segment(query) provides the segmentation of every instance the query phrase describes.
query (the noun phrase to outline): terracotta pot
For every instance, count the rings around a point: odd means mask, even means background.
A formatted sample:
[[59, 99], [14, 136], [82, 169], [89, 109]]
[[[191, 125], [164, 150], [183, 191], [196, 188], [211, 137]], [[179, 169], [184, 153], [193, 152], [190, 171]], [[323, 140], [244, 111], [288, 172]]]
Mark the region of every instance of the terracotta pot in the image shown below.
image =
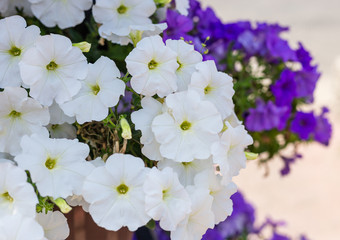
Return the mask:
[[97, 226], [94, 222], [89, 214], [83, 211], [81, 207], [75, 207], [70, 213], [66, 215], [70, 229], [70, 235], [66, 240], [132, 240], [133, 234], [127, 228], [123, 228], [116, 232], [106, 230]]

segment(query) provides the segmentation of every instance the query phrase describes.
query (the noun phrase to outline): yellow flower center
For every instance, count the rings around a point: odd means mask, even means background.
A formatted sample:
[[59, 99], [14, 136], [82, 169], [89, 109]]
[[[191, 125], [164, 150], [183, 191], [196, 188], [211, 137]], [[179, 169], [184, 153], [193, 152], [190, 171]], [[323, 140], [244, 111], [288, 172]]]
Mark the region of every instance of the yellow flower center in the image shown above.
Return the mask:
[[180, 126], [180, 128], [184, 131], [186, 131], [190, 129], [191, 127], [191, 123], [187, 121], [183, 121]]
[[10, 195], [8, 192], [6, 192], [1, 195], [5, 200], [6, 200], [10, 202], [13, 202], [14, 200]]
[[127, 193], [129, 189], [128, 186], [124, 185], [126, 184], [121, 184], [117, 187], [117, 191], [118, 193], [123, 195]]
[[205, 95], [206, 94], [209, 94], [213, 89], [209, 84], [204, 90]]
[[99, 93], [100, 89], [99, 85], [97, 83], [95, 86], [94, 84], [91, 88], [94, 95], [97, 95]]
[[12, 111], [11, 112], [8, 116], [13, 119], [18, 118], [20, 118], [21, 114], [21, 113], [14, 110]]
[[12, 47], [8, 52], [13, 56], [20, 56], [21, 54], [21, 49], [17, 48], [16, 46], [12, 46]]
[[55, 159], [48, 157], [45, 163], [46, 168], [50, 170], [54, 169], [57, 162], [56, 159]]
[[127, 12], [128, 8], [124, 5], [120, 5], [117, 9], [117, 11], [119, 14], [123, 14]]
[[181, 62], [178, 60], [177, 61], [177, 62], [179, 66], [177, 69], [178, 72], [182, 67], [183, 66]]
[[57, 69], [58, 67], [58, 65], [53, 61], [51, 61], [47, 66], [46, 64], [46, 69], [50, 71], [53, 71]]
[[169, 189], [164, 189], [162, 192], [162, 197], [163, 195], [162, 199], [165, 200], [170, 196], [169, 191]]
[[151, 70], [155, 69], [158, 65], [158, 63], [156, 61], [152, 60], [148, 63], [148, 68]]

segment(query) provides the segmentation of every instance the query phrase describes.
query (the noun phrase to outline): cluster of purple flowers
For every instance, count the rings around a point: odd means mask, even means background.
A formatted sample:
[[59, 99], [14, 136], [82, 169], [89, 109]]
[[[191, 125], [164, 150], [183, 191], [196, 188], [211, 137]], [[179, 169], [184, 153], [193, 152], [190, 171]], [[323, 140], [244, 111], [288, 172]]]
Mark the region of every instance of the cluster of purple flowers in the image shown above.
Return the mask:
[[[281, 33], [290, 29], [276, 24], [258, 23], [254, 26], [248, 21], [241, 21], [230, 23], [224, 23], [219, 19], [211, 8], [203, 9], [197, 0], [190, 0], [190, 11], [188, 16], [182, 16], [170, 8], [167, 13], [167, 20], [168, 28], [163, 38], [183, 38], [187, 41], [192, 42], [198, 51], [204, 52], [206, 47], [208, 53], [204, 55], [204, 59], [214, 59], [220, 71], [225, 71], [233, 76], [235, 81], [235, 87], [248, 88], [244, 95], [244, 102], [249, 101], [248, 96], [254, 94], [253, 104], [242, 107], [238, 106], [241, 101], [234, 99], [236, 103], [236, 113], [239, 107], [239, 115], [243, 118], [246, 128], [251, 132], [261, 132], [262, 136], [273, 130], [275, 135], [271, 137], [271, 142], [280, 133], [291, 138], [285, 139], [286, 143], [304, 141], [315, 141], [328, 146], [331, 137], [332, 127], [326, 116], [328, 111], [325, 107], [321, 114], [317, 115], [313, 112], [303, 112], [298, 110], [302, 104], [309, 104], [313, 102], [313, 94], [320, 75], [316, 65], [312, 65], [312, 57], [300, 42], [298, 49], [292, 49], [287, 41], [280, 36]], [[244, 70], [235, 70], [234, 62], [228, 60], [228, 55], [236, 53], [240, 56], [241, 66], [250, 65], [250, 58], [256, 58], [257, 62], [266, 68], [263, 79], [269, 79], [270, 83], [266, 85], [259, 84], [249, 87], [252, 83], [239, 83], [253, 76], [243, 79], [233, 75], [233, 71], [237, 73]], [[294, 162], [298, 155], [294, 152], [294, 161], [287, 161], [288, 157], [283, 159], [285, 165], [281, 172], [285, 176], [289, 171], [289, 164]], [[284, 144], [283, 147], [276, 148], [268, 155], [272, 157], [288, 144]], [[256, 136], [252, 135], [256, 142]], [[293, 134], [294, 138], [289, 137]]]
[[171, 9], [168, 10], [166, 22], [169, 26], [163, 36], [165, 40], [169, 38], [176, 39], [184, 38], [187, 41], [191, 41], [199, 51], [202, 47], [202, 44], [209, 38], [208, 47], [209, 53], [205, 55], [205, 59], [212, 59], [219, 63], [225, 58], [226, 52], [233, 50], [242, 50], [248, 57], [255, 56], [261, 56], [270, 62], [276, 62], [280, 60], [287, 61], [296, 61], [301, 56], [308, 66], [308, 54], [303, 48], [297, 52], [290, 48], [287, 41], [280, 38], [279, 34], [289, 29], [276, 24], [258, 23], [256, 27], [252, 27], [251, 21], [241, 21], [233, 23], [224, 23], [219, 19], [211, 8], [202, 9], [200, 3], [196, 0], [190, 0], [190, 10], [188, 16], [184, 16]]
[[[270, 240], [291, 240], [291, 238], [278, 232], [280, 226], [285, 225], [285, 222], [279, 221], [274, 221], [269, 218], [262, 224], [258, 227], [255, 226], [255, 210], [253, 206], [248, 202], [240, 192], [236, 192], [231, 198], [233, 201], [234, 206], [233, 212], [231, 216], [227, 218], [224, 222], [219, 223], [214, 229], [209, 229], [203, 237], [202, 240], [210, 240], [243, 239], [248, 239], [248, 236], [251, 235], [263, 236], [264, 229], [270, 229], [271, 233]], [[307, 240], [307, 238], [303, 235], [299, 237], [299, 240]]]

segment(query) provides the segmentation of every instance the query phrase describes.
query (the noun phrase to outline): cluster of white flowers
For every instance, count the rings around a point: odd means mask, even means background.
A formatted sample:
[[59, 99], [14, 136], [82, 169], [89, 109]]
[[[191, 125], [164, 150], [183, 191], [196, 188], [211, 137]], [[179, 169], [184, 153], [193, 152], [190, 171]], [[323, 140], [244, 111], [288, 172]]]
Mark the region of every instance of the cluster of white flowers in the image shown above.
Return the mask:
[[[156, 5], [160, 4], [166, 8], [170, 6], [170, 0], [96, 0], [94, 6], [92, 0], [0, 0], [0, 15], [5, 16], [10, 16], [16, 14], [17, 9], [22, 10], [25, 15], [30, 16], [34, 15], [37, 18], [47, 27], [53, 27], [57, 26], [61, 29], [73, 27], [83, 22], [85, 18], [85, 11], [92, 9], [92, 11], [95, 21], [100, 24], [99, 30], [100, 36], [113, 42], [123, 45], [130, 43], [134, 43], [137, 39], [159, 34], [164, 31], [167, 27], [166, 23], [153, 24], [151, 18], [157, 11]], [[178, 12], [184, 15], [188, 15], [189, 0], [176, 0], [175, 2]]]
[[[29, 171], [30, 178], [35, 185], [41, 196], [47, 196], [53, 199], [73, 197], [82, 193], [82, 186], [85, 178], [94, 168], [93, 164], [86, 161], [89, 151], [89, 146], [76, 140], [75, 126], [70, 125], [77, 120], [80, 124], [92, 120], [100, 121], [106, 118], [109, 112], [109, 108], [117, 104], [120, 96], [124, 94], [125, 86], [124, 82], [119, 79], [120, 73], [114, 62], [106, 57], [101, 57], [95, 64], [89, 64], [79, 48], [73, 46], [69, 38], [59, 35], [50, 35], [40, 36], [40, 29], [35, 26], [26, 27], [26, 22], [21, 16], [12, 16], [0, 20], [0, 30], [4, 33], [0, 35], [0, 63], [1, 75], [0, 86], [2, 90], [0, 94], [0, 151], [4, 157], [0, 162], [0, 229], [7, 229], [0, 232], [0, 239], [44, 239], [65, 239], [69, 232], [66, 220], [63, 214], [57, 212], [36, 214], [36, 206], [38, 198], [32, 185], [27, 182], [27, 176], [25, 170]], [[27, 228], [32, 228], [27, 233]]]
[[142, 153], [150, 159], [158, 162], [157, 166], [148, 171], [144, 186], [146, 205], [145, 211], [152, 218], [159, 221], [162, 228], [171, 232], [171, 239], [200, 239], [207, 229], [226, 219], [232, 213], [232, 202], [229, 197], [236, 191], [236, 187], [231, 178], [239, 174], [240, 169], [245, 167], [246, 156], [244, 150], [248, 145], [252, 144], [252, 140], [234, 114], [232, 98], [234, 91], [231, 77], [217, 70], [214, 61], [202, 62], [202, 56], [190, 45], [181, 40], [168, 40], [165, 45], [157, 35], [140, 41], [126, 59], [127, 68], [132, 76], [131, 85], [136, 92], [145, 96], [141, 101], [142, 109], [132, 113], [131, 118], [137, 129], [141, 130]]
[[[231, 178], [239, 174], [240, 169], [245, 167], [246, 157], [244, 150], [253, 141], [234, 114], [232, 98], [234, 91], [231, 77], [217, 70], [214, 61], [202, 61], [202, 55], [194, 50], [193, 46], [181, 40], [167, 40], [165, 44], [158, 34], [167, 26], [152, 24], [150, 17], [157, 9], [154, 0], [97, 0], [92, 10], [96, 21], [102, 24], [99, 29], [101, 35], [112, 41], [124, 44], [132, 42], [136, 45], [125, 60], [128, 73], [124, 78], [113, 60], [102, 56], [94, 64], [88, 63], [80, 48], [76, 47], [67, 37], [55, 34], [41, 36], [38, 26], [26, 26], [26, 22], [21, 16], [13, 16], [0, 20], [0, 33], [7, 30], [8, 34], [0, 34], [0, 239], [66, 239], [70, 233], [65, 216], [60, 212], [36, 211], [42, 200], [55, 204], [65, 213], [70, 206], [81, 205], [98, 225], [106, 229], [116, 231], [125, 226], [132, 232], [152, 220], [159, 221], [161, 228], [171, 232], [171, 240], [199, 240], [206, 231], [227, 218], [233, 212], [230, 197], [237, 189]], [[61, 1], [47, 0], [28, 0], [35, 15], [47, 26], [71, 27], [84, 20], [84, 11], [91, 7], [92, 1], [74, 0]], [[141, 131], [140, 143], [143, 156], [126, 154], [127, 141], [133, 137], [126, 118], [121, 118], [112, 111], [124, 94], [129, 73], [131, 77], [129, 88], [141, 101], [140, 109], [131, 113], [131, 119], [136, 129]], [[88, 123], [98, 123], [114, 125], [114, 137], [104, 141], [114, 141], [112, 154], [90, 154], [96, 143], [80, 134], [81, 143], [78, 139], [80, 129]], [[188, 1], [175, 1], [179, 11], [185, 13]], [[70, 18], [63, 18], [54, 10], [65, 11]], [[122, 130], [121, 138], [117, 137], [118, 124]], [[119, 139], [125, 142], [120, 149]], [[111, 122], [112, 115], [116, 118], [116, 123]], [[100, 126], [98, 134], [105, 134]], [[0, 4], [0, 11], [7, 10]], [[146, 161], [153, 164], [146, 168]], [[97, 158], [88, 162], [91, 157]]]
[[[153, 24], [151, 17], [155, 14], [157, 9], [156, 4], [164, 4], [168, 8], [171, 0], [120, 0], [97, 0], [95, 5], [93, 7], [93, 15], [96, 22], [101, 24], [99, 32], [102, 37], [111, 41], [122, 45], [126, 45], [129, 43], [136, 43], [136, 39], [157, 35], [167, 28], [166, 23], [157, 24]], [[186, 15], [188, 14], [189, 0], [176, 0], [176, 8], [181, 14]]]

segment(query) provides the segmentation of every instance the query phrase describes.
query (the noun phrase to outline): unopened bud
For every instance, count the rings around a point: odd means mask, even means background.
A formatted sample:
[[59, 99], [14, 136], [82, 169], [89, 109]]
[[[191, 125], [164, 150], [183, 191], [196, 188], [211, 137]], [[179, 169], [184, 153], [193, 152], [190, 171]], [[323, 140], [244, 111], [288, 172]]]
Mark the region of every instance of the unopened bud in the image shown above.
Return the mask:
[[249, 152], [245, 152], [245, 157], [246, 155], [247, 160], [256, 160], [258, 158], [258, 154], [257, 153]]
[[60, 198], [56, 199], [51, 199], [53, 203], [54, 202], [57, 205], [61, 212], [65, 214], [70, 212], [72, 209], [63, 198]]
[[122, 130], [122, 137], [125, 139], [131, 139], [132, 137], [131, 129], [129, 124], [127, 120], [123, 117], [120, 119], [120, 123]]
[[171, 3], [172, 0], [154, 0], [155, 4], [163, 7], [164, 6], [170, 3]]
[[142, 38], [143, 31], [137, 30], [133, 31], [131, 31], [130, 35], [129, 33], [130, 38], [132, 41], [134, 46], [136, 47], [137, 44]]
[[83, 52], [89, 52], [91, 48], [91, 44], [85, 41], [83, 42], [82, 42], [71, 44], [75, 47], [77, 47]]

